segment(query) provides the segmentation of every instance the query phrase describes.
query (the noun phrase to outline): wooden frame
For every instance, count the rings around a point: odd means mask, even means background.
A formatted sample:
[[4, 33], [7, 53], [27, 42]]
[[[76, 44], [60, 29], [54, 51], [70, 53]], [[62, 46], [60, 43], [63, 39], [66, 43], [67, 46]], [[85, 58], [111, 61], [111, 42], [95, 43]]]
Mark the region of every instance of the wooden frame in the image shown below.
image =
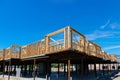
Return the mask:
[[[72, 50], [74, 49], [79, 51], [83, 53], [85, 53], [85, 55], [90, 55], [104, 59], [109, 60], [116, 61], [116, 56], [112, 55], [108, 55], [107, 53], [102, 51], [101, 47], [95, 43], [91, 42], [92, 41], [87, 41], [85, 36], [69, 26], [66, 27], [61, 29], [46, 35], [44, 39], [36, 42], [34, 43], [29, 44], [25, 46], [21, 46], [21, 47], [17, 45], [13, 45], [10, 47], [3, 50], [0, 50], [1, 54], [0, 57], [0, 61], [5, 59], [16, 58], [20, 59], [32, 56], [36, 56], [42, 54], [51, 54], [51, 53], [60, 51], [64, 50], [68, 50], [68, 49]], [[50, 37], [58, 34], [60, 33], [63, 32], [63, 41], [64, 39], [63, 43], [59, 44], [56, 44], [53, 46], [50, 45]], [[72, 41], [73, 37], [73, 33], [75, 33], [80, 37], [80, 41], [75, 45], [77, 47], [74, 47], [73, 42], [72, 44], [73, 39]], [[13, 51], [13, 48], [18, 48], [21, 49], [17, 52]], [[91, 50], [91, 45], [94, 49], [95, 50]], [[15, 54], [17, 55], [14, 55]]]

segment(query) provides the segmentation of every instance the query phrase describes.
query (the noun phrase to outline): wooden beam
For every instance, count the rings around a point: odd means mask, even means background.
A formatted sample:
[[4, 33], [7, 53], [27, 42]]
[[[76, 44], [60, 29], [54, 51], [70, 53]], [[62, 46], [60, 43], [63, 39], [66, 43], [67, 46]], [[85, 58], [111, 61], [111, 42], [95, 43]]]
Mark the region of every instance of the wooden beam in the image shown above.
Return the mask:
[[60, 63], [58, 63], [58, 80], [59, 78], [60, 68], [59, 70], [60, 66]]
[[8, 80], [10, 80], [10, 72], [11, 60], [9, 60], [9, 64], [8, 75]]
[[44, 56], [42, 57], [31, 58], [24, 58], [20, 61], [26, 61], [29, 60], [27, 61], [32, 60], [37, 59], [35, 60], [40, 59], [45, 59], [50, 57], [48, 56]]
[[50, 41], [50, 37], [48, 36], [45, 37], [45, 41], [46, 53], [50, 52], [49, 51], [49, 47], [50, 43], [49, 45]]
[[81, 61], [81, 74], [82, 80], [84, 80], [84, 58], [82, 58]]
[[66, 65], [64, 61], [64, 76], [65, 78], [66, 69]]
[[68, 27], [68, 48], [72, 48], [72, 34], [71, 27]]
[[68, 29], [64, 28], [64, 48], [67, 48], [67, 30]]
[[70, 80], [70, 59], [68, 59], [68, 80]]
[[3, 61], [3, 78], [4, 78], [5, 66], [5, 61]]
[[71, 28], [72, 31], [84, 37], [85, 39], [85, 36], [77, 31], [75, 29]]
[[94, 73], [95, 79], [97, 76], [96, 67], [96, 63], [94, 63]]
[[32, 80], [35, 80], [36, 72], [36, 59], [34, 59], [34, 79]]
[[64, 31], [64, 28], [63, 28], [59, 30], [58, 30], [47, 35], [48, 36], [52, 36], [59, 33]]

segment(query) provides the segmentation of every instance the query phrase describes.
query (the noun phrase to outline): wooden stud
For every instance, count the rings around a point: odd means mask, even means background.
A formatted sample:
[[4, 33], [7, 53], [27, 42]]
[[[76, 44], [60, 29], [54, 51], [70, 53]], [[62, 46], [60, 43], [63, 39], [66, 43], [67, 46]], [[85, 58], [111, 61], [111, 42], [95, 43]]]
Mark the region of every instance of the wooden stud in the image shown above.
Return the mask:
[[64, 62], [64, 76], [65, 78], [66, 68], [66, 64]]
[[36, 59], [34, 59], [34, 79], [32, 80], [35, 80], [36, 72]]
[[72, 48], [72, 31], [70, 25], [68, 28], [68, 48]]
[[81, 76], [82, 80], [84, 80], [84, 58], [81, 58]]
[[4, 78], [5, 66], [5, 61], [3, 61], [3, 78]]
[[49, 51], [49, 46], [50, 40], [49, 36], [46, 36], [45, 39], [46, 49], [46, 53], [50, 52]]
[[70, 80], [70, 59], [68, 59], [68, 80]]
[[94, 63], [94, 71], [95, 79], [97, 76], [96, 67], [96, 63]]
[[64, 48], [67, 48], [67, 30], [68, 29], [64, 28]]
[[11, 61], [10, 59], [9, 64], [8, 75], [8, 80], [10, 80], [10, 71]]
[[60, 66], [60, 63], [58, 63], [58, 77], [59, 79], [60, 68], [59, 70]]
[[59, 30], [58, 30], [47, 35], [48, 36], [52, 36], [59, 33], [64, 31], [64, 28], [63, 28]]
[[77, 73], [78, 69], [77, 64], [76, 65], [76, 73], [78, 76], [78, 71]]

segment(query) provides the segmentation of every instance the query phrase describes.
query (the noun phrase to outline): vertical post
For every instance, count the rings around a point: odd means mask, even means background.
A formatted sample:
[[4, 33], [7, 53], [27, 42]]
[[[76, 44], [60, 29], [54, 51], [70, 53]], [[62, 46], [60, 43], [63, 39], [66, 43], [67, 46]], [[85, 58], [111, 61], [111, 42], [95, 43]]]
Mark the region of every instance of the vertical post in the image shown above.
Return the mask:
[[16, 65], [14, 65], [14, 77], [16, 74]]
[[73, 67], [74, 65], [72, 63], [72, 74], [73, 72]]
[[82, 47], [83, 45], [83, 50], [85, 53], [85, 37], [83, 36], [81, 36], [81, 44], [83, 44]]
[[24, 75], [26, 78], [27, 74], [27, 64], [24, 65], [25, 67]]
[[70, 26], [68, 26], [68, 48], [72, 48], [72, 31]]
[[94, 71], [95, 79], [97, 77], [96, 68], [96, 63], [94, 63]]
[[102, 66], [103, 72], [103, 76], [104, 74], [104, 69], [105, 67], [103, 62]]
[[8, 75], [8, 80], [10, 80], [10, 71], [11, 61], [10, 59], [9, 64]]
[[81, 58], [81, 74], [82, 80], [84, 80], [84, 58]]
[[77, 73], [78, 69], [77, 64], [76, 65], [76, 73], [78, 76], [78, 71]]
[[68, 59], [68, 80], [70, 80], [70, 59]]
[[[31, 65], [31, 70], [33, 73], [33, 65]], [[31, 74], [32, 74], [32, 73], [31, 72]]]
[[50, 80], [51, 68], [51, 62], [47, 62], [46, 65], [46, 80]]
[[34, 59], [34, 79], [32, 80], [35, 80], [36, 72], [36, 59]]
[[59, 67], [60, 69], [60, 64], [58, 62], [58, 79], [59, 77], [59, 69], [60, 71]]
[[64, 48], [68, 47], [67, 46], [66, 43], [67, 45], [67, 32], [65, 27], [64, 29]]
[[23, 75], [23, 63], [21, 66], [21, 70], [20, 77], [24, 76]]
[[65, 62], [64, 65], [64, 76], [65, 78], [66, 67]]
[[50, 40], [49, 36], [47, 36], [45, 37], [45, 41], [46, 47], [45, 45], [46, 49], [46, 53], [50, 52], [49, 51], [49, 43], [50, 41], [49, 38]]
[[101, 69], [100, 70], [101, 67], [99, 62], [99, 73]]
[[110, 64], [110, 74], [111, 72], [111, 62]]
[[4, 78], [5, 66], [5, 61], [3, 61], [3, 78]]

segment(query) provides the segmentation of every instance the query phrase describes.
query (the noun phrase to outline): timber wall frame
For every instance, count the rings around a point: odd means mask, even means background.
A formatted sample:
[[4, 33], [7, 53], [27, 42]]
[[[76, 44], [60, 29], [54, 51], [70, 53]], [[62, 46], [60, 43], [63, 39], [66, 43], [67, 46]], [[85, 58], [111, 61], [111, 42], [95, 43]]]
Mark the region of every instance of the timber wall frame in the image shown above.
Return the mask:
[[[66, 50], [77, 50], [87, 55], [88, 55], [100, 58], [104, 60], [109, 60], [113, 62], [116, 62], [116, 56], [108, 54], [104, 51], [102, 50], [100, 46], [95, 43], [94, 43], [90, 41], [86, 40], [86, 37], [74, 29], [69, 26], [67, 27], [66, 27], [51, 33], [47, 35], [46, 35], [44, 39], [27, 45], [23, 46], [13, 45], [8, 48], [1, 50], [0, 51], [0, 61], [11, 59], [21, 59], [21, 60], [26, 58], [36, 56], [50, 54], [60, 52]], [[63, 37], [62, 41], [58, 41], [51, 38], [52, 36], [59, 35], [60, 33], [64, 34], [62, 35]], [[76, 36], [76, 37], [74, 36], [75, 34]], [[54, 42], [51, 42], [52, 41]]]

